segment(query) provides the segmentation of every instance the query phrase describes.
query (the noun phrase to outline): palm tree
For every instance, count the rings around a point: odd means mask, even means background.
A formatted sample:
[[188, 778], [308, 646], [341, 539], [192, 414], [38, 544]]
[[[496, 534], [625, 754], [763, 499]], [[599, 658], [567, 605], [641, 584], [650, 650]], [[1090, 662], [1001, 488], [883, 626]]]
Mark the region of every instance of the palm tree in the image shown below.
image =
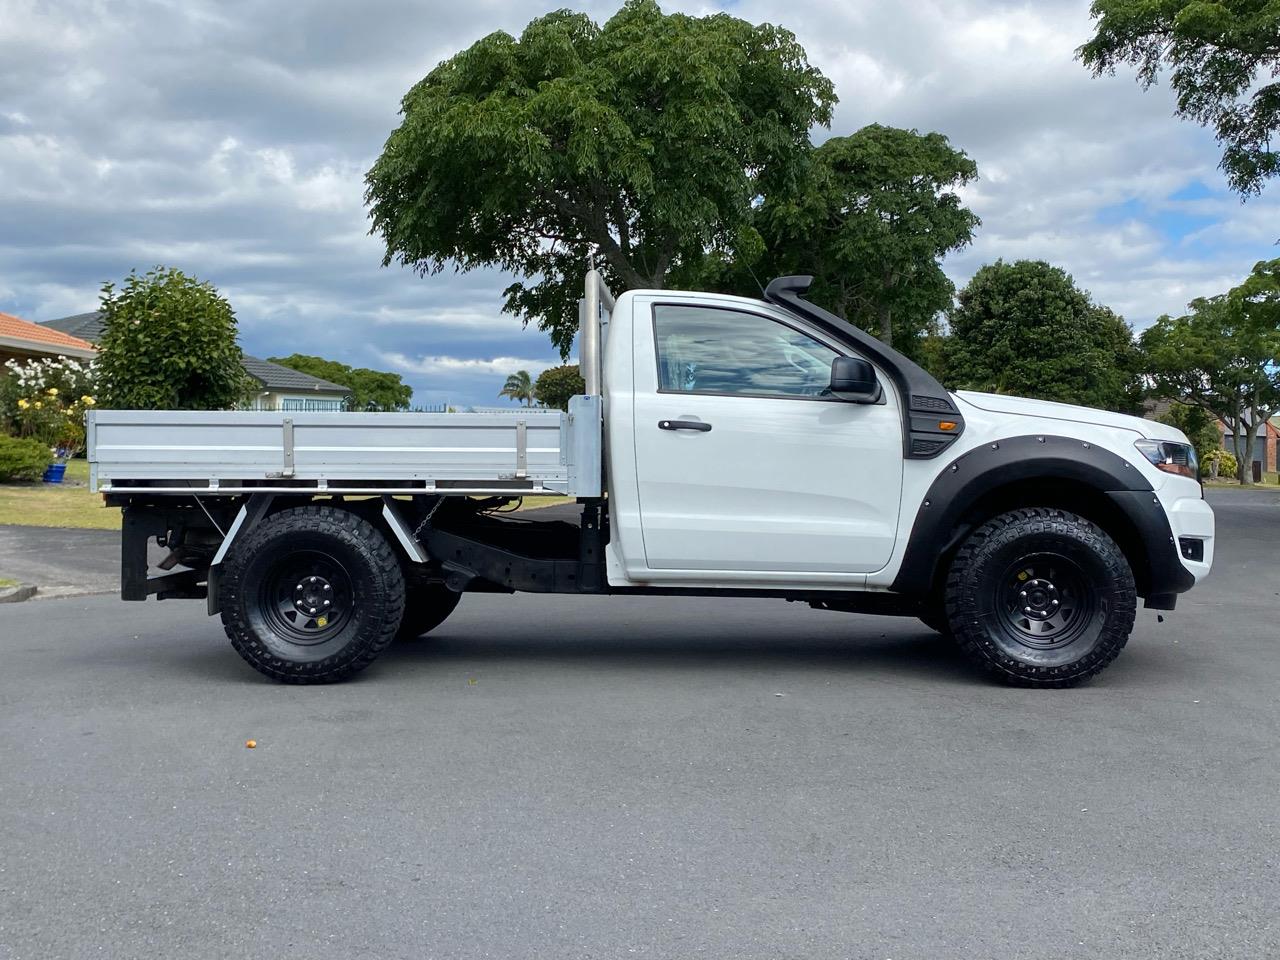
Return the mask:
[[536, 398], [533, 380], [528, 371], [522, 370], [516, 373], [509, 375], [499, 396], [522, 402], [531, 407]]

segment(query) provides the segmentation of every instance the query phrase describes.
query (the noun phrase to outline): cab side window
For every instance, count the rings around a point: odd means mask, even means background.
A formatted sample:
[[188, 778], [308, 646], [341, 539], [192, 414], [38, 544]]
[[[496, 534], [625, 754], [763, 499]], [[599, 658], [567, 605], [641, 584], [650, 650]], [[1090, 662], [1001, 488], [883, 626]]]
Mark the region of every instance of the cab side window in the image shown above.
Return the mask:
[[694, 306], [656, 305], [654, 315], [659, 392], [795, 398], [818, 398], [825, 395], [830, 382], [831, 364], [837, 353], [814, 339], [786, 325], [760, 315], [732, 310]]

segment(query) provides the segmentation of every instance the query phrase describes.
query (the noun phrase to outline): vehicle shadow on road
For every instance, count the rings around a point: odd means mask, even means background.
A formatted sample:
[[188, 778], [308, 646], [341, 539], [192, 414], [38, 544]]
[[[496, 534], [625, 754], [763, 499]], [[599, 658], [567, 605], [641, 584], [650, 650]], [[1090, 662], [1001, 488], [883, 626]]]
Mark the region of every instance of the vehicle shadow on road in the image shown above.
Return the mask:
[[428, 673], [443, 666], [538, 665], [556, 664], [571, 669], [577, 666], [602, 665], [622, 669], [715, 669], [730, 665], [736, 670], [757, 668], [775, 675], [780, 670], [808, 671], [817, 668], [823, 671], [906, 676], [966, 684], [982, 682], [949, 639], [924, 629], [838, 638], [789, 635], [778, 639], [705, 637], [668, 633], [659, 636], [580, 638], [561, 638], [544, 635], [487, 639], [455, 633], [443, 627], [439, 633], [394, 644], [379, 658], [378, 665], [400, 671], [420, 669]]

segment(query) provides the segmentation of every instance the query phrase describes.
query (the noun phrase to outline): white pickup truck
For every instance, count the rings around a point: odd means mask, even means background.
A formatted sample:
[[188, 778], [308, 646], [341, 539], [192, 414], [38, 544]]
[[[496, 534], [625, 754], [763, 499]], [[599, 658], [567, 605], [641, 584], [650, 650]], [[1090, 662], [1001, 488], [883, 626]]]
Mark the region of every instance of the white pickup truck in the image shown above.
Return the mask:
[[[1202, 496], [1194, 450], [1181, 432], [1159, 423], [1075, 406], [945, 389], [916, 364], [804, 299], [810, 277], [780, 277], [756, 300], [692, 292], [636, 289], [614, 298], [591, 269], [582, 306], [579, 345], [586, 390], [563, 412], [533, 408], [505, 414], [369, 414], [94, 411], [88, 421], [93, 488], [123, 509], [122, 598], [204, 598], [244, 660], [269, 677], [296, 684], [340, 681], [369, 665], [395, 638], [421, 635], [443, 622], [466, 592], [548, 592], [781, 598], [831, 610], [913, 616], [954, 639], [973, 662], [1006, 682], [1041, 687], [1071, 686], [1098, 673], [1120, 653], [1134, 625], [1138, 597], [1161, 611], [1210, 572], [1215, 518]], [[524, 494], [556, 494], [579, 506], [578, 523], [504, 511]], [[171, 551], [153, 576], [147, 563], [150, 538]]]

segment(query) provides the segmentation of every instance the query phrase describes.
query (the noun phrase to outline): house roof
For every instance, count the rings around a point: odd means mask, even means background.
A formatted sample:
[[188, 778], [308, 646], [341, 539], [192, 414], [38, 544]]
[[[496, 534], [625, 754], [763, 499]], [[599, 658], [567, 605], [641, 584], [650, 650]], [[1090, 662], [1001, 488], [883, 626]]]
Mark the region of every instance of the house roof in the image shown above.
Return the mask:
[[276, 391], [284, 391], [347, 394], [351, 392], [349, 387], [320, 379], [278, 364], [247, 355], [244, 355], [244, 366], [247, 373], [262, 383], [265, 389]]
[[56, 329], [51, 329], [0, 311], [0, 345], [44, 354], [88, 358], [92, 357], [95, 352], [91, 343]]
[[[320, 379], [262, 359], [245, 355], [243, 364], [247, 373], [262, 384], [266, 390], [341, 394], [345, 395], [351, 392], [349, 387]], [[95, 311], [42, 322], [39, 326], [48, 330], [55, 331], [97, 344], [103, 333], [103, 320], [100, 312]]]
[[101, 340], [103, 331], [103, 322], [101, 312], [94, 311], [51, 320], [41, 321], [40, 325], [47, 328], [56, 330], [96, 345]]

